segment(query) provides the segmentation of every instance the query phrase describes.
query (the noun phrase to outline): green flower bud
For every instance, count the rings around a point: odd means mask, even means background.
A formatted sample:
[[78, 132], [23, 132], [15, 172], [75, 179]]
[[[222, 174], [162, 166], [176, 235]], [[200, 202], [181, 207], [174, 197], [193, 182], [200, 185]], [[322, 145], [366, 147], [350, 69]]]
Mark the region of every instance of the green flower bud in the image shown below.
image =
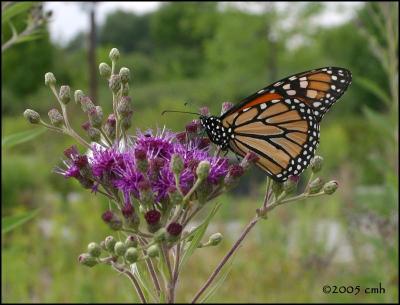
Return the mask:
[[121, 78], [121, 82], [124, 84], [128, 83], [130, 79], [130, 70], [128, 68], [124, 67], [122, 67], [119, 72], [119, 74]]
[[117, 112], [120, 118], [126, 117], [132, 114], [132, 107], [131, 98], [127, 96], [123, 96], [125, 97], [122, 97], [118, 104], [117, 108]]
[[170, 201], [171, 204], [174, 205], [178, 205], [182, 203], [183, 197], [181, 193], [175, 188], [172, 190], [168, 190], [168, 194]]
[[49, 118], [51, 122], [51, 124], [57, 127], [61, 127], [64, 123], [64, 119], [60, 112], [57, 109], [53, 108], [48, 113]]
[[105, 241], [104, 240], [100, 242], [100, 246], [102, 250], [107, 250], [105, 245]]
[[129, 94], [129, 85], [130, 84], [127, 83], [123, 84], [122, 92], [122, 96], [128, 96]]
[[222, 240], [223, 239], [223, 235], [220, 233], [214, 233], [216, 234], [212, 234], [209, 238], [209, 242], [208, 243], [213, 246], [215, 246], [219, 244]]
[[323, 163], [323, 158], [320, 156], [314, 156], [310, 163], [311, 170], [315, 173], [319, 172], [321, 170]]
[[129, 117], [122, 118], [121, 121], [121, 128], [125, 131], [129, 129], [132, 125], [132, 123], [131, 116], [127, 116]]
[[125, 241], [125, 244], [126, 248], [132, 248], [130, 247], [136, 248], [138, 244], [137, 238], [135, 236], [131, 235], [130, 236], [129, 235]]
[[82, 90], [76, 90], [74, 93], [74, 99], [76, 104], [81, 103], [81, 100], [84, 96], [84, 94]]
[[153, 258], [158, 256], [159, 254], [159, 249], [158, 245], [154, 245], [150, 246], [147, 250], [147, 252], [148, 256]]
[[80, 99], [80, 101], [82, 110], [86, 113], [90, 110], [94, 109], [95, 107], [95, 106], [91, 100], [88, 96], [85, 96]]
[[114, 253], [119, 256], [123, 256], [124, 255], [126, 251], [126, 247], [124, 243], [120, 241], [119, 241], [115, 243], [114, 249]]
[[26, 109], [23, 114], [26, 119], [32, 124], [39, 124], [40, 122], [40, 114], [35, 111], [30, 109]]
[[103, 62], [101, 64], [100, 62], [99, 69], [100, 75], [105, 78], [109, 78], [111, 75], [111, 67], [107, 64]]
[[101, 126], [103, 118], [103, 112], [101, 106], [96, 106], [88, 110], [88, 115], [89, 121], [92, 126], [97, 128], [101, 128]]
[[127, 249], [125, 253], [125, 258], [130, 264], [134, 263], [138, 260], [139, 256], [139, 253], [137, 249], [133, 247], [131, 247]]
[[166, 238], [166, 233], [167, 233], [165, 228], [160, 228], [159, 230], [154, 233], [154, 239], [156, 242], [160, 242], [165, 240]]
[[319, 192], [322, 188], [324, 184], [323, 180], [322, 179], [318, 177], [311, 182], [309, 186], [309, 194], [314, 194]]
[[290, 194], [296, 191], [298, 180], [299, 182], [299, 176], [290, 176], [283, 184], [283, 190], [288, 194]]
[[111, 61], [115, 61], [114, 62], [118, 60], [120, 56], [119, 50], [117, 48], [113, 48], [110, 52], [109, 55], [109, 59], [110, 57]]
[[100, 141], [101, 137], [101, 133], [98, 129], [91, 127], [89, 127], [87, 131], [88, 137], [89, 137], [91, 141], [98, 142]]
[[101, 250], [102, 250], [100, 246], [100, 245], [96, 244], [98, 243], [93, 242], [88, 245], [88, 252], [91, 256], [95, 257], [99, 257], [101, 254]]
[[182, 159], [178, 154], [174, 154], [171, 159], [171, 170], [175, 175], [179, 175], [182, 171], [184, 168], [184, 164]]
[[54, 86], [56, 83], [56, 79], [53, 73], [49, 72], [48, 71], [45, 75], [45, 85], [50, 86]]
[[116, 93], [120, 90], [121, 86], [121, 79], [119, 75], [112, 75], [109, 81], [109, 87], [112, 91], [112, 92]]
[[105, 247], [109, 252], [113, 252], [114, 251], [114, 247], [116, 243], [116, 241], [114, 237], [113, 236], [110, 236], [106, 237], [106, 238], [104, 242], [105, 243]]
[[272, 185], [271, 187], [273, 192], [276, 197], [280, 195], [282, 193], [283, 189], [283, 183], [275, 181], [275, 180], [272, 181]]
[[329, 195], [334, 193], [338, 187], [338, 182], [333, 180], [328, 182], [324, 185], [323, 189], [325, 194], [329, 194]]
[[60, 99], [63, 104], [68, 104], [71, 98], [71, 91], [69, 86], [64, 85], [60, 87], [59, 96]]
[[210, 171], [210, 162], [208, 161], [201, 161], [197, 167], [196, 172], [198, 179], [204, 180], [207, 179], [208, 175]]
[[95, 266], [98, 263], [96, 258], [87, 253], [84, 253], [80, 255], [78, 259], [80, 263], [86, 266], [91, 267]]

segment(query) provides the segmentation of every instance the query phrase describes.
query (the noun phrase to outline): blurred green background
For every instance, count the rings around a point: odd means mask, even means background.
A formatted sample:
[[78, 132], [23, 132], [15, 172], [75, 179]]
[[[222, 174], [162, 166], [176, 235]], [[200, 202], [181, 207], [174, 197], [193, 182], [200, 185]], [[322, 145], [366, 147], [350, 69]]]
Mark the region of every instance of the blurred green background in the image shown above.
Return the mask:
[[[178, 115], [160, 116], [161, 111], [168, 109], [196, 110], [206, 104], [214, 114], [219, 114], [222, 101], [236, 102], [272, 82], [294, 73], [329, 65], [349, 68], [353, 74], [353, 83], [343, 97], [323, 120], [321, 127], [321, 143], [317, 153], [325, 159], [322, 177], [339, 181], [340, 188], [334, 195], [281, 207], [273, 211], [267, 220], [258, 224], [236, 255], [231, 273], [222, 287], [210, 300], [216, 302], [397, 302], [398, 296], [398, 3], [360, 3], [356, 6], [343, 6], [343, 10], [352, 10], [351, 18], [339, 23], [321, 22], [334, 5], [321, 3], [253, 3], [253, 10], [243, 10], [248, 4], [185, 3], [163, 3], [157, 10], [140, 15], [129, 11], [111, 11], [103, 23], [96, 24], [95, 63], [108, 62], [109, 49], [116, 46], [121, 52], [120, 66], [131, 68], [133, 76], [134, 128], [154, 128], [165, 125], [174, 130], [182, 130], [189, 117]], [[90, 241], [99, 241], [111, 233], [100, 217], [108, 202], [82, 189], [76, 182], [52, 173], [54, 166], [61, 164], [63, 150], [74, 142], [70, 138], [47, 132], [30, 141], [14, 146], [2, 145], [2, 216], [15, 216], [41, 208], [34, 218], [2, 236], [2, 302], [137, 302], [129, 282], [104, 265], [88, 270], [76, 262]], [[48, 110], [56, 106], [56, 101], [44, 83], [44, 72], [53, 71], [59, 84], [69, 84], [73, 90], [81, 89], [89, 93], [88, 34], [82, 32], [67, 44], [62, 46], [50, 40], [47, 31], [41, 38], [13, 46], [2, 53], [2, 138], [37, 127], [28, 124], [22, 117], [23, 109], [33, 108], [46, 118]], [[256, 168], [245, 176], [234, 191], [218, 199], [223, 203], [210, 232], [220, 231], [226, 238], [220, 247], [196, 251], [180, 280], [177, 301], [189, 301], [231, 245], [263, 198], [265, 175]], [[378, 287], [380, 282], [386, 293], [374, 294], [322, 294], [323, 285]], [[97, 101], [107, 113], [111, 110], [111, 97], [105, 81], [97, 75]], [[80, 126], [85, 120], [78, 106], [71, 102], [69, 109], [73, 124], [82, 135]], [[23, 14], [12, 19], [17, 29], [23, 28], [27, 16]], [[2, 31], [2, 44], [10, 37], [11, 32], [6, 25]], [[83, 4], [80, 8], [89, 14], [93, 7]]]

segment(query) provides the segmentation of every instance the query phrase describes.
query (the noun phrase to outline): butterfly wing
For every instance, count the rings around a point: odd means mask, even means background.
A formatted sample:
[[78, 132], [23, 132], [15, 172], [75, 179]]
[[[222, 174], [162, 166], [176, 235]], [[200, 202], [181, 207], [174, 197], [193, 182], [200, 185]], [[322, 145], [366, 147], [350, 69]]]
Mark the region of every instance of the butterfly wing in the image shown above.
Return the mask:
[[280, 99], [278, 100], [272, 100], [267, 103], [259, 104], [238, 112], [231, 117], [232, 121], [230, 126], [233, 130], [233, 137], [229, 142], [229, 147], [239, 155], [244, 156], [250, 151], [257, 153], [260, 158], [257, 163], [269, 176], [279, 181], [285, 181], [289, 176], [300, 174], [308, 165], [315, 152], [315, 150], [319, 142], [319, 125], [310, 108], [304, 103], [296, 99]]
[[346, 69], [337, 67], [325, 67], [296, 74], [283, 79], [268, 86], [251, 95], [240, 102], [221, 117], [221, 119], [226, 118], [230, 115], [241, 110], [276, 99], [288, 99], [295, 98], [307, 105], [312, 111], [315, 117], [319, 122], [332, 105], [341, 97], [351, 83], [352, 77], [350, 71]]

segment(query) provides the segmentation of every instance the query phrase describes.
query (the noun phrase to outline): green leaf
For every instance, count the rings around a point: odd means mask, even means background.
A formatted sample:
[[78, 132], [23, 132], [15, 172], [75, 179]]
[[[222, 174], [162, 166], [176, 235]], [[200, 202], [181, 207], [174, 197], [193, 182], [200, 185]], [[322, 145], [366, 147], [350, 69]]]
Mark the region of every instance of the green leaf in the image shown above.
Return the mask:
[[2, 23], [3, 25], [14, 17], [29, 10], [36, 3], [32, 2], [17, 2], [13, 4], [6, 7], [6, 8], [2, 13]]
[[[180, 265], [179, 268], [181, 269], [188, 259], [193, 253], [197, 248], [201, 241], [201, 240], [205, 233], [210, 221], [214, 215], [215, 215], [221, 204], [222, 203], [217, 203], [213, 209], [201, 225], [200, 225], [192, 232], [194, 236], [189, 246], [182, 256], [182, 260]], [[189, 236], [192, 234], [188, 235]]]
[[38, 39], [43, 37], [44, 35], [44, 33], [43, 32], [40, 32], [36, 33], [32, 33], [31, 35], [23, 36], [19, 36], [17, 40], [16, 39], [15, 44], [26, 42]]
[[33, 129], [21, 132], [12, 134], [2, 139], [2, 147], [5, 148], [10, 148], [18, 144], [31, 140], [40, 135], [46, 131], [46, 129], [42, 127]]
[[356, 83], [373, 94], [381, 99], [381, 101], [389, 105], [391, 104], [391, 100], [389, 95], [375, 83], [371, 80], [370, 79], [358, 76], [354, 81]]
[[224, 271], [223, 272], [213, 284], [208, 288], [208, 292], [207, 293], [201, 301], [198, 302], [200, 303], [205, 303], [208, 299], [214, 295], [214, 294], [224, 282], [226, 278], [232, 269], [233, 265], [233, 261], [235, 256], [237, 252], [235, 252], [235, 253], [230, 259], [228, 263], [223, 267]]
[[36, 216], [39, 210], [40, 209], [36, 209], [36, 210], [18, 215], [14, 216], [12, 216], [2, 217], [2, 234], [6, 233], [16, 228]]

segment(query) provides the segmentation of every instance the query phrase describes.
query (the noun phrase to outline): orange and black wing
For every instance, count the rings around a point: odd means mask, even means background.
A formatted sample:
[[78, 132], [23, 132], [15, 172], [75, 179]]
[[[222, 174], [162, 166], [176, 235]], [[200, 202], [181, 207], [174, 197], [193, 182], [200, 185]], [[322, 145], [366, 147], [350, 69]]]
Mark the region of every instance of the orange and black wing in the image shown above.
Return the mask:
[[351, 83], [352, 77], [350, 71], [346, 69], [337, 67], [326, 67], [299, 73], [288, 77], [274, 83], [262, 89], [250, 96], [246, 98], [239, 103], [222, 116], [221, 119], [227, 118], [231, 115], [239, 111], [256, 105], [265, 103], [275, 99], [298, 99], [310, 108], [318, 122], [319, 122], [332, 105], [341, 97]]
[[229, 147], [239, 155], [244, 156], [250, 151], [257, 153], [260, 158], [257, 164], [271, 177], [279, 181], [284, 181], [290, 176], [300, 174], [308, 165], [315, 152], [315, 150], [319, 142], [319, 125], [312, 112], [312, 109], [298, 99], [275, 99], [261, 104], [253, 105], [252, 107], [243, 109], [230, 116], [229, 128], [233, 129], [233, 136], [229, 142]]

